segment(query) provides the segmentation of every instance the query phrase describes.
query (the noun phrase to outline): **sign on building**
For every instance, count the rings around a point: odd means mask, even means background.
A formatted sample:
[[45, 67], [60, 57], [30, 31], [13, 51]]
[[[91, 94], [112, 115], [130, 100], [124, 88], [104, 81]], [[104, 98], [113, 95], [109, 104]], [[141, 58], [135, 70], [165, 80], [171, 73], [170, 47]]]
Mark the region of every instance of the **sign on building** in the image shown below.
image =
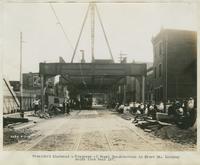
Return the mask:
[[33, 87], [40, 87], [41, 85], [41, 80], [39, 76], [40, 75], [33, 75]]

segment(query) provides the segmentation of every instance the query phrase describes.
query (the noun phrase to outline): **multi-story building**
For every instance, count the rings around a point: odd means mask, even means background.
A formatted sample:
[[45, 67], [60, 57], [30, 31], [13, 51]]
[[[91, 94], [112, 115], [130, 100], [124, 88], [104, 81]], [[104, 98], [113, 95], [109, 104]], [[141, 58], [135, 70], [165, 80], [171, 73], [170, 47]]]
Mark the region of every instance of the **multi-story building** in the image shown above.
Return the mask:
[[[31, 110], [33, 107], [33, 102], [36, 97], [41, 98], [41, 80], [39, 74], [40, 73], [33, 73], [29, 72], [31, 73], [23, 73], [23, 93], [22, 104], [22, 108], [25, 110]], [[46, 84], [45, 96], [48, 95], [54, 95], [54, 88], [53, 90], [54, 82], [54, 77], [47, 79]], [[21, 99], [21, 95], [19, 90], [17, 91], [15, 91], [17, 96], [19, 100]], [[11, 82], [11, 84], [15, 90], [16, 86], [19, 88], [16, 83], [15, 82]]]
[[182, 99], [190, 97], [195, 97], [197, 94], [197, 33], [193, 31], [181, 30], [166, 29], [162, 29], [158, 35], [152, 38], [153, 48], [154, 53], [153, 72], [153, 76], [150, 82], [153, 83], [148, 85], [152, 86], [152, 91], [148, 91], [154, 94], [154, 99], [156, 102], [163, 101], [178, 99]]

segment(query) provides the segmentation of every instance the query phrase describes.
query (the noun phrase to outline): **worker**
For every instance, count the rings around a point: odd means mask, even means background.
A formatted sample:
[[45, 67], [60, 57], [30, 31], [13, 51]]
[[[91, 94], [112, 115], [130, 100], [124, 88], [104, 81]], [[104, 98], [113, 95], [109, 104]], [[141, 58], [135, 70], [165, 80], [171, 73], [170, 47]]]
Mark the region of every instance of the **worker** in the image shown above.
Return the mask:
[[63, 113], [66, 113], [66, 98], [63, 102]]
[[37, 98], [36, 98], [33, 103], [34, 107], [34, 112], [36, 115], [36, 111], [37, 112], [39, 108], [39, 104], [40, 100]]
[[119, 107], [119, 104], [118, 101], [114, 109], [116, 112]]
[[189, 109], [193, 109], [194, 107], [194, 100], [191, 96], [188, 101], [187, 108]]
[[159, 112], [164, 112], [164, 103], [161, 101], [158, 107]]
[[68, 99], [66, 103], [66, 109], [68, 115], [70, 112], [70, 101]]

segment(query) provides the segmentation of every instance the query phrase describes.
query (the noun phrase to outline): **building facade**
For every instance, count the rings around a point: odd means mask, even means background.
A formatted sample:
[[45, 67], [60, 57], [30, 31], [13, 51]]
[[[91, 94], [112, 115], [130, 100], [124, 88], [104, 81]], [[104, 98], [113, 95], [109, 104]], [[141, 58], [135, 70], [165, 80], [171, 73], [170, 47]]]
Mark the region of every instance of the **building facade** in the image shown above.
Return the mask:
[[166, 29], [162, 29], [158, 35], [152, 38], [154, 57], [153, 67], [152, 74], [146, 79], [150, 79], [150, 85], [151, 87], [148, 93], [153, 95], [155, 102], [164, 101], [178, 99], [184, 99], [190, 97], [196, 97], [197, 93], [197, 33], [193, 31], [179, 30]]

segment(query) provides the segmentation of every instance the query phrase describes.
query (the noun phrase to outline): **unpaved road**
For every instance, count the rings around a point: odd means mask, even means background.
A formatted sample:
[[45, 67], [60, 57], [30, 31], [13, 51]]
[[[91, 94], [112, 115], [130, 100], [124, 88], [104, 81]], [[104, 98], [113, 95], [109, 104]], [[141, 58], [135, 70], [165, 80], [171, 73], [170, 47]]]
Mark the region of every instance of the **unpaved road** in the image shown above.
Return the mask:
[[19, 150], [23, 151], [27, 150], [34, 151], [191, 151], [196, 150], [195, 146], [187, 145], [183, 145], [172, 142], [168, 140], [162, 140], [142, 131], [142, 130], [136, 127], [130, 121], [122, 119], [117, 113], [106, 110], [83, 110], [81, 111], [74, 111], [68, 116], [62, 116], [45, 120], [38, 122], [35, 127], [30, 128], [36, 132], [38, 132], [31, 139], [22, 141], [18, 143], [4, 146], [4, 150]]

